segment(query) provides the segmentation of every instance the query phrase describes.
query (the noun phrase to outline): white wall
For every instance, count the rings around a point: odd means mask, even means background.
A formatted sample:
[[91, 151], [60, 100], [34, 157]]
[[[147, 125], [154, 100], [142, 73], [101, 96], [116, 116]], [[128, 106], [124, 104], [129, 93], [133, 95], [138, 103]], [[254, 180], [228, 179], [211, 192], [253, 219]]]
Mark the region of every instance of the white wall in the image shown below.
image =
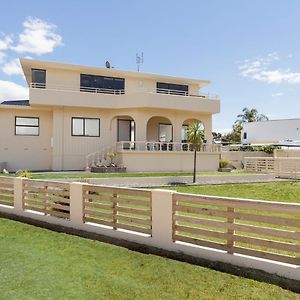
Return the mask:
[[[300, 141], [300, 119], [288, 119], [286, 120], [274, 120], [258, 122], [244, 123], [242, 132], [241, 137], [241, 142], [245, 144], [250, 143], [272, 143], [284, 140], [289, 140]], [[247, 134], [247, 139], [243, 139], [245, 131]]]

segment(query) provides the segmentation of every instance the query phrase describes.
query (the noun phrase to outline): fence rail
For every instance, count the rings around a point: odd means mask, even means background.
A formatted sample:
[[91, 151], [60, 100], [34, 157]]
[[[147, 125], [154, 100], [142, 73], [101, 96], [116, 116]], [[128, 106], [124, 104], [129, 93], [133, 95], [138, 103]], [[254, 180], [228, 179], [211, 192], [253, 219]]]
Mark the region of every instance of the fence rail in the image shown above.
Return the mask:
[[32, 180], [23, 180], [23, 206], [25, 210], [30, 210], [39, 212], [48, 215], [63, 218], [70, 219], [70, 189], [68, 183], [44, 181]]
[[151, 191], [141, 190], [135, 189], [115, 188], [92, 185], [85, 185], [83, 188], [83, 218], [84, 222], [90, 222], [110, 226], [114, 229], [124, 229], [151, 235], [152, 231], [152, 218]]
[[237, 199], [175, 193], [173, 197], [173, 240], [225, 251], [231, 254], [235, 253], [253, 256], [287, 263], [300, 264], [300, 205], [296, 204], [253, 200]]
[[246, 171], [253, 172], [259, 172], [274, 173], [275, 166], [274, 161], [275, 161], [274, 158], [268, 157], [245, 157], [243, 162], [244, 164], [244, 168]]
[[14, 180], [15, 179], [11, 178], [0, 177], [0, 204], [1, 204], [9, 206], [13, 206], [14, 204]]
[[276, 162], [276, 170], [275, 174], [277, 177], [286, 178], [296, 179], [300, 179], [300, 158], [293, 158], [289, 157], [291, 158], [275, 158]]

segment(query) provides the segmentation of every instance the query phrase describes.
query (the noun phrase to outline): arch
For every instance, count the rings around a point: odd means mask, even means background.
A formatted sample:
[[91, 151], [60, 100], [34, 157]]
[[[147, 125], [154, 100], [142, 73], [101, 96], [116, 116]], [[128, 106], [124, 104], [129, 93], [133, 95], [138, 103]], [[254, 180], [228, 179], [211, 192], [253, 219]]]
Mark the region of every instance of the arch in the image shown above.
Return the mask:
[[136, 137], [135, 128], [135, 121], [133, 117], [129, 115], [117, 115], [112, 118], [110, 124], [110, 129], [114, 132], [115, 132], [116, 141], [135, 141], [135, 135]]
[[147, 141], [162, 141], [169, 142], [173, 141], [173, 125], [170, 119], [166, 117], [162, 116], [152, 116], [149, 120], [148, 118], [147, 127], [146, 125], [147, 130], [146, 131]]

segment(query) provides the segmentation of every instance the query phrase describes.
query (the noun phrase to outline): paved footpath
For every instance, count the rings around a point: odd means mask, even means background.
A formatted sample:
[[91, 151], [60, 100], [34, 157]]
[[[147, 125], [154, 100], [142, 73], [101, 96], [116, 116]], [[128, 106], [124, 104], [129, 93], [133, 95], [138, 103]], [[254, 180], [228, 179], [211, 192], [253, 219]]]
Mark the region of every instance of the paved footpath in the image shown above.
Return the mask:
[[[168, 177], [130, 177], [108, 178], [104, 178], [86, 179], [86, 181], [92, 184], [97, 184], [102, 185], [124, 187], [156, 187], [178, 185], [192, 185], [192, 176], [172, 176]], [[251, 183], [264, 182], [283, 181], [282, 179], [278, 179], [273, 176], [275, 175], [265, 174], [247, 174], [241, 175], [235, 174], [237, 175], [201, 175], [197, 176], [196, 185], [218, 184], [235, 183]]]

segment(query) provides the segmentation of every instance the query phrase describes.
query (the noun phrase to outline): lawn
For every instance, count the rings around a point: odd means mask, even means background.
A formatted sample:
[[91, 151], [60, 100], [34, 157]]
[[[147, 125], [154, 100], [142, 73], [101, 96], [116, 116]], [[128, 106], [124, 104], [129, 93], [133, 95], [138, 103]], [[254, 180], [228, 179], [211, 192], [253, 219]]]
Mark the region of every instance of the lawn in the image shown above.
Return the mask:
[[151, 255], [140, 254], [123, 248], [52, 231], [5, 219], [0, 219], [0, 273], [1, 299], [114, 299], [300, 299], [300, 295], [283, 289], [277, 286], [219, 272], [205, 268]]
[[280, 182], [257, 183], [241, 184], [233, 184], [213, 185], [191, 186], [180, 186], [167, 188], [175, 190], [179, 192], [197, 194], [201, 194], [217, 196], [233, 197], [242, 198], [248, 198], [260, 200], [264, 200], [286, 202], [295, 202], [300, 203], [300, 181], [284, 181]]
[[[127, 177], [157, 177], [180, 176], [193, 176], [192, 172], [137, 172], [115, 173], [101, 173], [79, 172], [60, 172], [54, 173], [50, 172], [40, 173], [34, 173], [33, 171], [32, 176], [33, 179], [73, 179], [96, 178], [104, 178]], [[238, 175], [249, 174], [251, 173], [238, 170], [230, 173], [224, 172], [199, 172], [196, 174], [200, 176], [207, 175], [218, 175], [222, 176], [231, 175]], [[2, 174], [0, 172], [0, 176], [8, 176], [3, 174]], [[9, 176], [14, 176], [14, 174], [9, 174]]]

